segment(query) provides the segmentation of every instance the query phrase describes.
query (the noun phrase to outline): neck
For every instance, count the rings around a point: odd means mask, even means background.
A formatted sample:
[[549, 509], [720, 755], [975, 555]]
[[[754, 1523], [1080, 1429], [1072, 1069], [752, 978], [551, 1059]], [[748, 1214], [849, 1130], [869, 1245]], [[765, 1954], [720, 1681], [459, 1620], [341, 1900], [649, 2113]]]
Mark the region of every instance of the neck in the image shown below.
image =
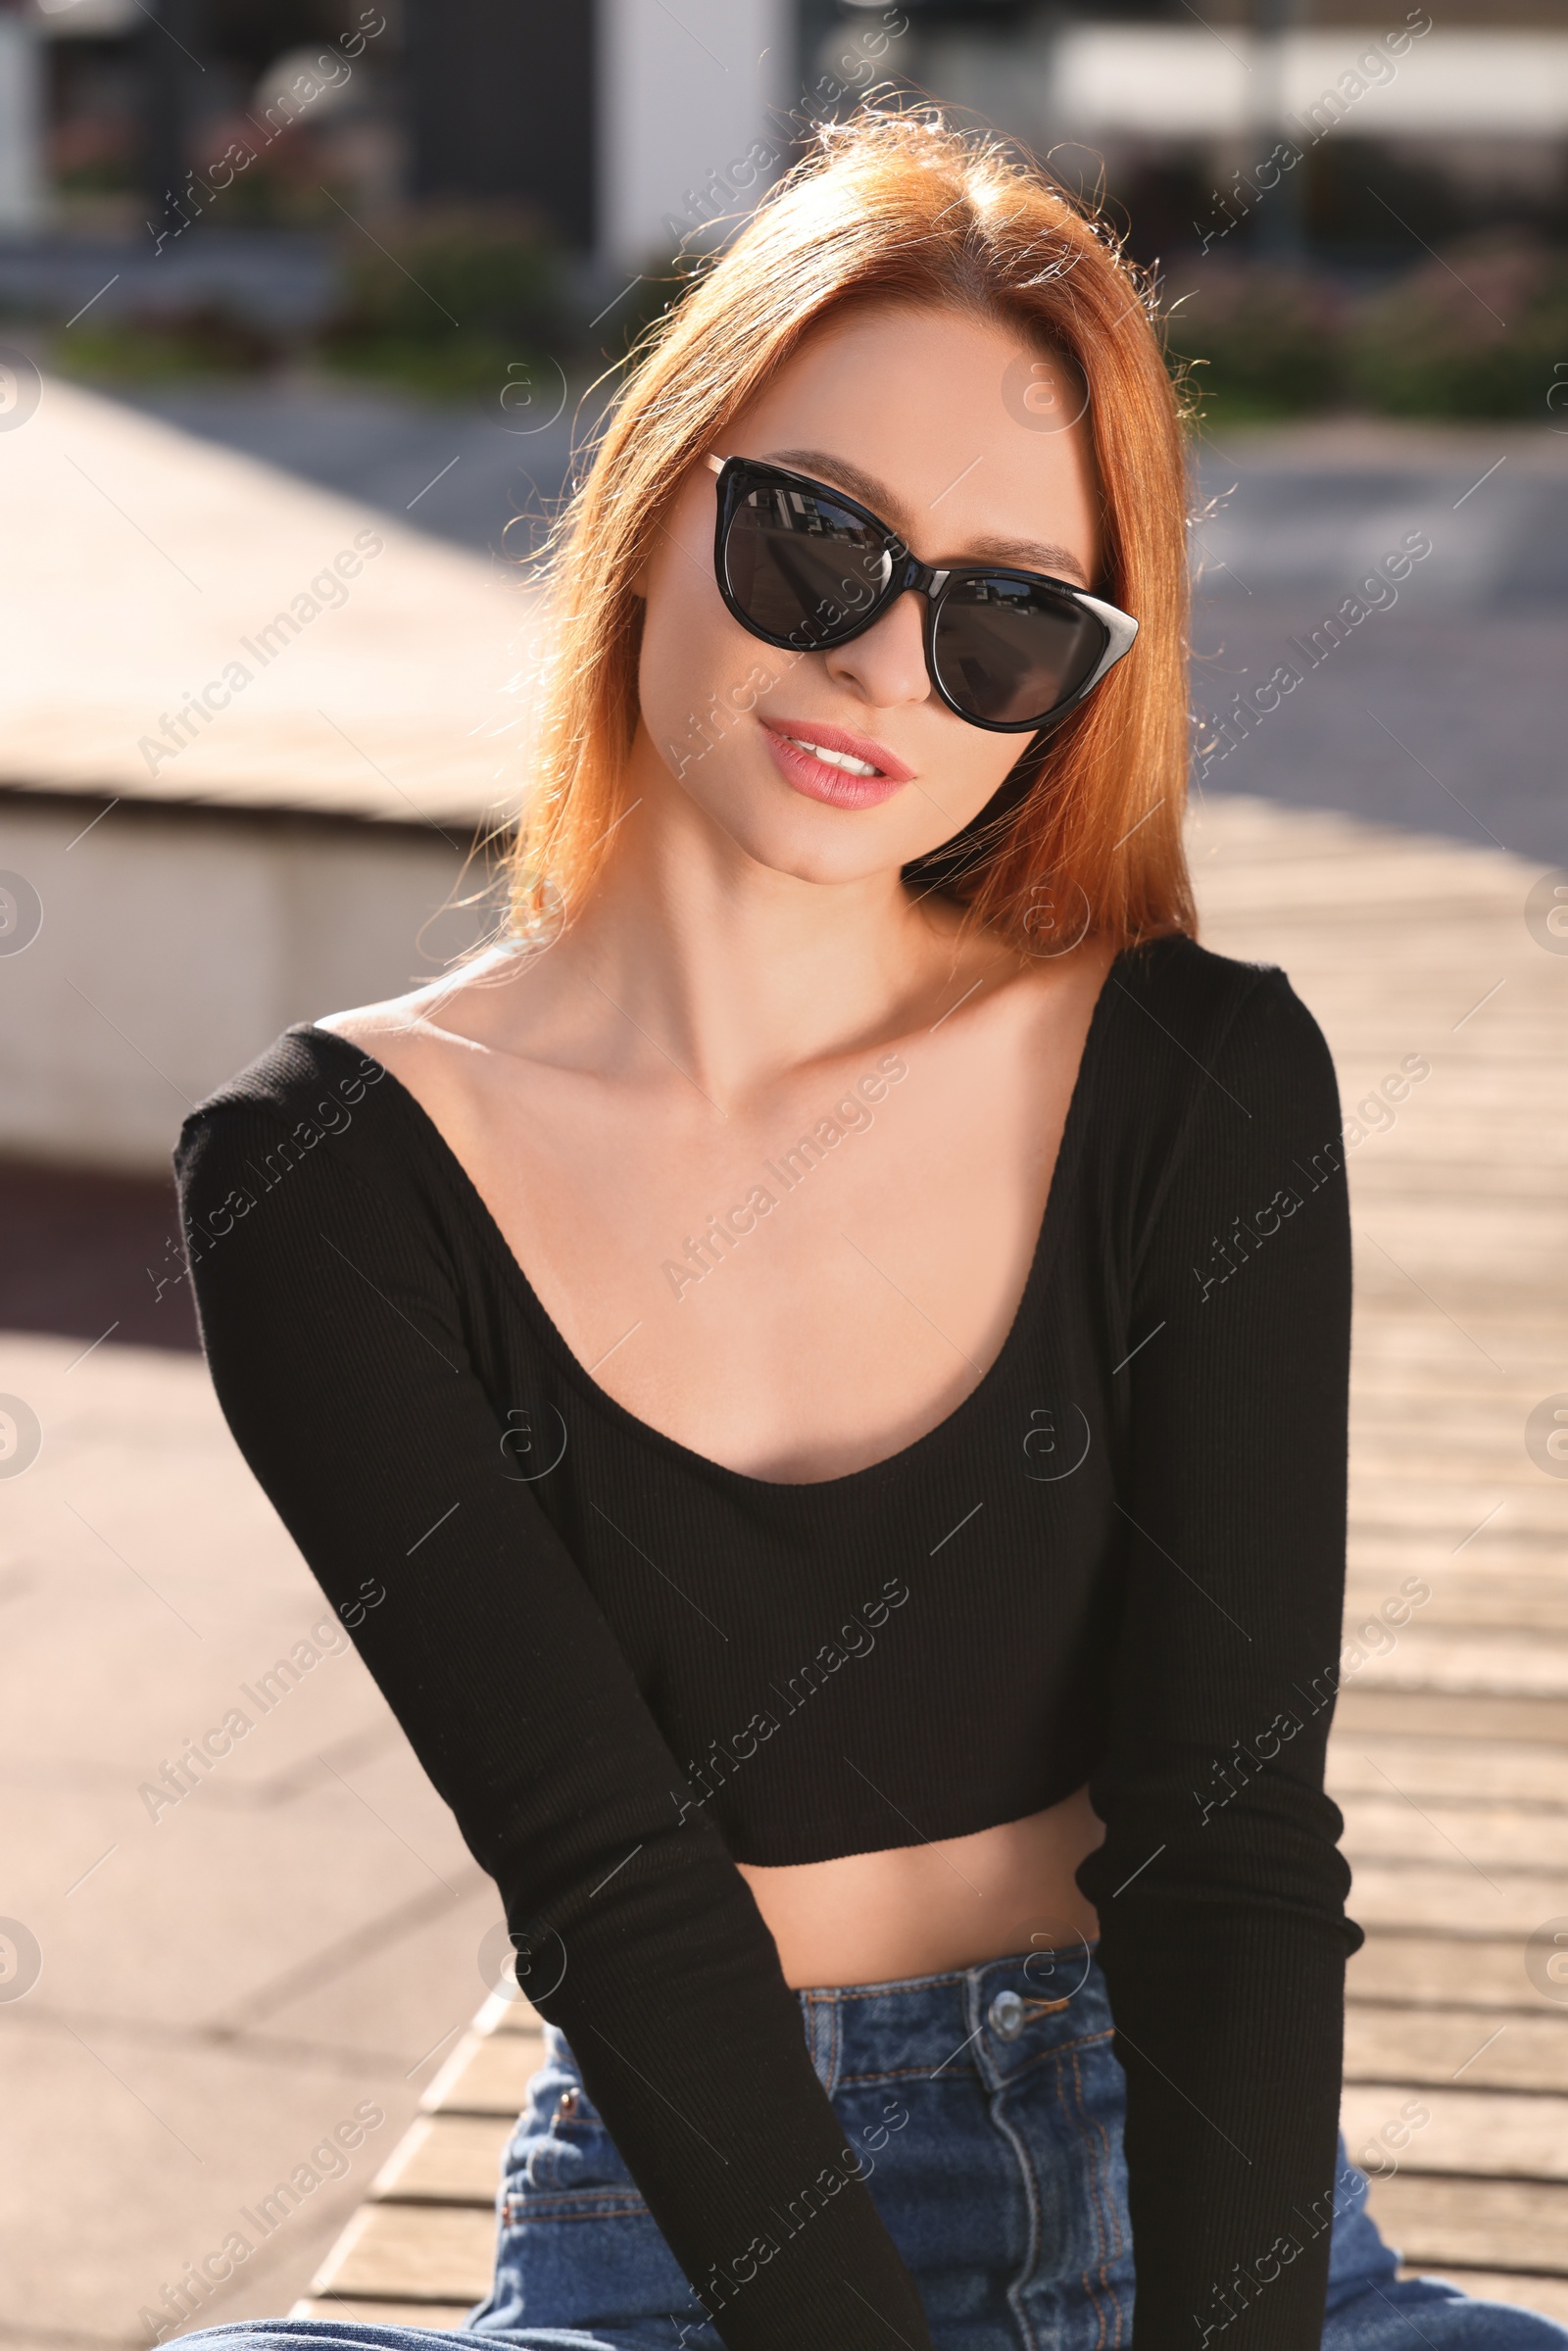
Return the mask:
[[932, 1018], [974, 978], [969, 971], [955, 985], [959, 911], [940, 899], [913, 900], [894, 870], [839, 881], [802, 878], [759, 863], [682, 793], [640, 734], [627, 778], [625, 814], [587, 906], [533, 968], [529, 1015], [599, 1063], [662, 1078], [678, 1068], [720, 1109], [789, 1070], [902, 1031], [915, 1018]]

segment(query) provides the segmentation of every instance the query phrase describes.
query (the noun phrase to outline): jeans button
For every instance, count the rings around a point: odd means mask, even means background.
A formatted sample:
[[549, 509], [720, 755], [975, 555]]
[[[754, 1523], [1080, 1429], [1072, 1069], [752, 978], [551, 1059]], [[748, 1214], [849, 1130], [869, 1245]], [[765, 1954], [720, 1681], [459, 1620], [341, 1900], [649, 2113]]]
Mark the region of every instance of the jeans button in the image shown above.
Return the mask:
[[1015, 1991], [1008, 1989], [999, 1993], [990, 2005], [988, 2018], [992, 2031], [1003, 2040], [1014, 2040], [1022, 2030], [1025, 2019], [1024, 2002]]

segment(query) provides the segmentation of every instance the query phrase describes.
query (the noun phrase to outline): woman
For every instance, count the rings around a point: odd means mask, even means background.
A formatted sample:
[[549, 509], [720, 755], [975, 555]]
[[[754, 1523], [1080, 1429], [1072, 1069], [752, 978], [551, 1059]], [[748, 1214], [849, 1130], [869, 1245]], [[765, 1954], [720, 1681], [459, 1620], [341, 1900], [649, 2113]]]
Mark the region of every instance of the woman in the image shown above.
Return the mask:
[[[1321, 1778], [1343, 1602], [1349, 1262], [1338, 1094], [1324, 1040], [1282, 973], [1202, 951], [1185, 871], [1184, 480], [1179, 412], [1143, 298], [1111, 245], [1038, 175], [934, 123], [868, 117], [833, 132], [687, 297], [633, 373], [568, 518], [556, 565], [557, 640], [507, 942], [436, 987], [295, 1027], [188, 1121], [177, 1156], [207, 1350], [231, 1427], [504, 1900], [522, 1985], [548, 2021], [548, 2059], [507, 2161], [495, 2290], [469, 2327], [523, 2342], [771, 2351], [1127, 2345], [1139, 2347], [1394, 2342], [1564, 2345], [1548, 2323], [1395, 2277], [1337, 2140], [1347, 1878]], [[216, 2332], [423, 2344], [428, 2336], [324, 2321]]]

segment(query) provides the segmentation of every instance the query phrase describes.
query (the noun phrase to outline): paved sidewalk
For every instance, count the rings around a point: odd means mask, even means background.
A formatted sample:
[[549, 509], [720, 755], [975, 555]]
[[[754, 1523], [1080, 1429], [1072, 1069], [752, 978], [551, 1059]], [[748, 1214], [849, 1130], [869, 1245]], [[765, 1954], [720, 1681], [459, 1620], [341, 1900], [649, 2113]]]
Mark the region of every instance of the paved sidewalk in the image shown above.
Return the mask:
[[[534, 637], [531, 596], [518, 579], [343, 491], [309, 483], [51, 376], [32, 415], [0, 438], [0, 530], [18, 558], [0, 573], [0, 628], [8, 653], [0, 687], [0, 788], [258, 809], [293, 809], [466, 830], [490, 808], [515, 806], [521, 699], [511, 687], [528, 668]], [[200, 695], [207, 714], [179, 719]]]
[[[12, 2156], [0, 2181], [6, 2286], [0, 2343], [33, 2351], [142, 2345], [151, 2332], [138, 2314], [240, 2228], [256, 2247], [215, 2317], [285, 2310], [395, 2141], [484, 1991], [476, 1954], [500, 1908], [228, 1437], [198, 1357], [9, 1334], [0, 1340], [0, 1388], [31, 1405], [43, 1427], [43, 1451], [26, 1475], [0, 1483], [0, 1620], [5, 1634], [0, 1761], [9, 1823], [2, 1910], [37, 1940], [43, 1973], [20, 1999], [16, 1975], [0, 1981], [0, 2093]], [[170, 1801], [165, 1769], [228, 1719], [232, 1750]], [[280, 2180], [296, 2182], [300, 2199], [267, 2233], [243, 2221]], [[382, 2115], [351, 2157], [331, 2151], [331, 2133], [369, 2109]]]

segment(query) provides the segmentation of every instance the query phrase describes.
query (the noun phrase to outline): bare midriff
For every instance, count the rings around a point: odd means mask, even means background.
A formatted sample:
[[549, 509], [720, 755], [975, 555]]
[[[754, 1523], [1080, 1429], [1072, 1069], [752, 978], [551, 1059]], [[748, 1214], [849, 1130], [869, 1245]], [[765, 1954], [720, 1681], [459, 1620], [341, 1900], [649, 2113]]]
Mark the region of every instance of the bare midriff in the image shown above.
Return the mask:
[[1045, 1811], [967, 1836], [790, 1867], [740, 1866], [777, 1945], [786, 1981], [793, 1988], [873, 1984], [946, 1972], [1019, 1953], [1071, 1946], [1098, 1934], [1097, 1914], [1073, 1881], [1077, 1865], [1102, 1840], [1103, 1827], [1082, 1788]]

